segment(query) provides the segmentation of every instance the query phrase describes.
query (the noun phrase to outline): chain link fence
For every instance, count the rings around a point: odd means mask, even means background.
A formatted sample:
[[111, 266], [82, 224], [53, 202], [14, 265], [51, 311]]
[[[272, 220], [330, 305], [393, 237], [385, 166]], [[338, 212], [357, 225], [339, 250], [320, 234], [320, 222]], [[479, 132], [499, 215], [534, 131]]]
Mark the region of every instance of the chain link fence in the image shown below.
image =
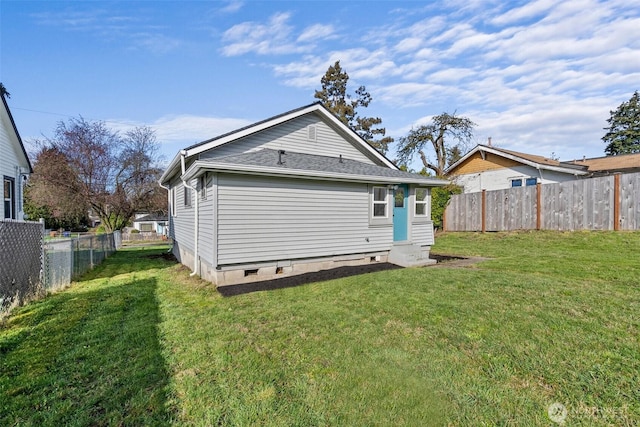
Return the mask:
[[68, 285], [75, 279], [102, 262], [107, 257], [121, 247], [122, 241], [119, 230], [111, 234], [81, 236], [77, 238], [43, 241], [44, 225], [37, 222], [15, 221], [0, 221], [0, 316], [8, 313], [12, 308], [42, 296], [48, 291], [60, 289]]
[[44, 225], [38, 222], [33, 222], [4, 220], [0, 222], [0, 314], [7, 312], [12, 308], [22, 304], [27, 300], [36, 298], [45, 293], [41, 275], [43, 260], [43, 239]]
[[121, 233], [117, 231], [111, 234], [81, 236], [77, 238], [47, 241], [44, 245], [44, 283], [47, 290], [59, 289], [67, 285], [75, 279], [99, 264], [121, 246]]

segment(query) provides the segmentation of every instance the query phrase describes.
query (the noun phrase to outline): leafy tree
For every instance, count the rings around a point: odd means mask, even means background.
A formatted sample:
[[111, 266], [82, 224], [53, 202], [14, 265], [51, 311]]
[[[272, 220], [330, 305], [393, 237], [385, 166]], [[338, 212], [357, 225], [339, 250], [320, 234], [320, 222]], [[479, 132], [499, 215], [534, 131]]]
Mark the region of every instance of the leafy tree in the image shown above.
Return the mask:
[[78, 229], [88, 224], [88, 218], [89, 204], [79, 195], [80, 184], [65, 155], [55, 148], [43, 147], [36, 156], [32, 174], [25, 189], [25, 213], [32, 219], [44, 218], [46, 227], [53, 229], [63, 228]]
[[[456, 116], [455, 111], [454, 114], [443, 113], [433, 117], [431, 123], [411, 129], [406, 137], [399, 138], [398, 155], [401, 163], [409, 163], [414, 155], [418, 153], [425, 168], [433, 170], [436, 176], [443, 176], [448, 164], [447, 160], [451, 161], [459, 156], [461, 152], [460, 147], [469, 143], [472, 137], [475, 123], [466, 117]], [[424, 152], [424, 148], [429, 142], [435, 151], [436, 159], [435, 163], [430, 162]], [[448, 146], [445, 138], [452, 138], [459, 143], [454, 146]]]
[[330, 66], [321, 80], [322, 89], [315, 91], [314, 97], [320, 100], [323, 105], [337, 116], [337, 118], [352, 129], [377, 150], [384, 154], [387, 152], [389, 144], [394, 140], [390, 137], [384, 137], [387, 129], [378, 126], [383, 121], [377, 117], [365, 117], [358, 114], [358, 108], [367, 108], [372, 99], [371, 95], [367, 92], [365, 86], [360, 86], [355, 92], [355, 97], [347, 93], [348, 75], [340, 65], [340, 61], [336, 61], [334, 65]]
[[638, 91], [635, 91], [630, 100], [621, 104], [616, 111], [610, 111], [611, 116], [607, 121], [610, 126], [604, 129], [608, 132], [601, 138], [607, 145], [605, 149], [605, 154], [609, 155], [640, 153], [640, 97]]
[[435, 227], [442, 229], [444, 212], [450, 199], [453, 194], [461, 194], [463, 188], [454, 184], [450, 184], [443, 187], [436, 187], [432, 188], [431, 193], [432, 214], [432, 218]]
[[30, 201], [36, 206], [47, 206], [55, 216], [74, 214], [81, 210], [86, 217], [89, 210], [99, 217], [107, 232], [123, 229], [137, 211], [157, 211], [158, 194], [165, 194], [163, 198], [166, 205], [166, 193], [156, 182], [162, 172], [158, 167], [158, 145], [153, 131], [146, 127], [140, 127], [128, 132], [122, 137], [116, 132], [109, 130], [103, 122], [90, 122], [81, 117], [64, 122], [59, 122], [52, 138], [39, 142], [42, 148], [33, 176], [29, 193]]

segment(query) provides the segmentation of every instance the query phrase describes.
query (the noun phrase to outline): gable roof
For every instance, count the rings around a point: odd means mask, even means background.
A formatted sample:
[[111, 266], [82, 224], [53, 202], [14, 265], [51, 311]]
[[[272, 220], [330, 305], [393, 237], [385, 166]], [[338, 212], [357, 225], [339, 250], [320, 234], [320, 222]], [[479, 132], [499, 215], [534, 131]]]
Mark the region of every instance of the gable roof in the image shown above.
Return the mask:
[[29, 173], [33, 173], [33, 169], [21, 138], [10, 110], [6, 100], [4, 94], [0, 94], [0, 96], [2, 99], [2, 104], [11, 124], [12, 128], [21, 151], [27, 164], [29, 169]]
[[153, 213], [149, 214], [133, 219], [133, 222], [142, 222], [161, 221], [168, 221], [168, 215]]
[[569, 173], [575, 175], [583, 175], [587, 173], [584, 167], [568, 162], [564, 162], [542, 156], [534, 155], [479, 144], [467, 153], [460, 159], [456, 162], [448, 167], [445, 172], [447, 175], [454, 174], [454, 171], [463, 164], [476, 153], [480, 153], [484, 157], [485, 153], [489, 153], [526, 165], [539, 169], [543, 169], [560, 172]]
[[333, 180], [388, 184], [393, 183], [409, 183], [436, 186], [446, 185], [449, 181], [389, 168], [338, 157], [323, 156], [269, 149], [266, 148], [258, 151], [218, 158], [199, 160], [195, 161], [184, 174], [183, 179], [187, 180], [192, 179], [205, 171], [222, 171], [230, 173], [294, 177], [312, 179], [328, 179]]
[[187, 158], [232, 142], [307, 114], [313, 113], [317, 114], [336, 129], [344, 137], [372, 160], [381, 165], [394, 169], [398, 169], [392, 162], [369, 144], [359, 135], [340, 120], [319, 102], [316, 102], [272, 117], [198, 143], [190, 146], [177, 153], [161, 177], [160, 182], [166, 182], [168, 178], [176, 174], [180, 165], [182, 155]]
[[580, 166], [586, 167], [589, 172], [598, 173], [608, 172], [609, 173], [635, 171], [640, 171], [640, 153], [635, 153], [633, 154], [620, 155], [597, 157], [599, 158], [587, 158], [580, 160], [575, 160], [570, 163]]

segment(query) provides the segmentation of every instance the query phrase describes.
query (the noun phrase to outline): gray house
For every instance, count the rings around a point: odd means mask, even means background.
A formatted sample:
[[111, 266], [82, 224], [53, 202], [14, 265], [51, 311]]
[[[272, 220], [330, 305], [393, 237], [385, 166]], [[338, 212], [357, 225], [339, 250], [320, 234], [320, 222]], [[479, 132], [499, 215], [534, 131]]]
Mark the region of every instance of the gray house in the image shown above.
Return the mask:
[[434, 242], [430, 191], [432, 187], [444, 185], [445, 181], [401, 171], [389, 160], [374, 149], [320, 104], [316, 103], [271, 118], [186, 148], [176, 155], [161, 178], [160, 184], [169, 190], [169, 226], [176, 257], [196, 274], [219, 285], [235, 284], [343, 266], [388, 261], [404, 266], [429, 264], [429, 248]]

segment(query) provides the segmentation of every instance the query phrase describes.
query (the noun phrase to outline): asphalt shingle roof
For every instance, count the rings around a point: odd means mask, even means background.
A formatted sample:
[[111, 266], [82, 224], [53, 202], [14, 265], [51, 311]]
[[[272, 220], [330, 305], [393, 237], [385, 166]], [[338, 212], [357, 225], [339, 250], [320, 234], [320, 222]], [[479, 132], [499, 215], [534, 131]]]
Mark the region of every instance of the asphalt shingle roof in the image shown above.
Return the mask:
[[[314, 155], [287, 151], [280, 155], [278, 150], [268, 149], [263, 149], [258, 151], [229, 156], [210, 160], [211, 163], [248, 166], [280, 168], [292, 170], [300, 170], [376, 177], [401, 178], [416, 180], [433, 181], [437, 178], [392, 169], [387, 167], [370, 164], [344, 158]], [[278, 164], [281, 158], [283, 164]]]

